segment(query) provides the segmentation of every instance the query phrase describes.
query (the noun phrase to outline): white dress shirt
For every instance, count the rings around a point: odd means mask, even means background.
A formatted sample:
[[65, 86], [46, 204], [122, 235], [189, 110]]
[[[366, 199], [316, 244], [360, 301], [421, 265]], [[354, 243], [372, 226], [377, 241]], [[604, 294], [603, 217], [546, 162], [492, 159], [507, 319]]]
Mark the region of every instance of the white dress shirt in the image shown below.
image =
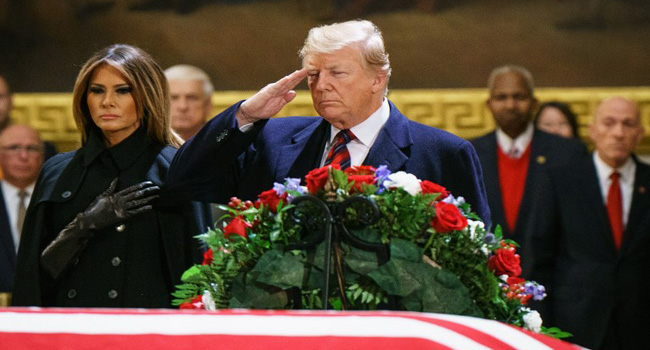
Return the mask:
[[[379, 133], [389, 118], [390, 114], [390, 105], [385, 97], [379, 109], [369, 116], [366, 120], [350, 129], [357, 138], [351, 141], [346, 145], [350, 154], [351, 166], [356, 166], [361, 165], [367, 156]], [[341, 129], [331, 126], [329, 142], [327, 142], [320, 165], [323, 166], [329, 152], [334, 145], [334, 138]]]
[[610, 175], [616, 170], [620, 175], [619, 180], [621, 191], [623, 208], [623, 226], [625, 227], [627, 224], [632, 201], [636, 168], [636, 164], [632, 158], [630, 157], [624, 165], [615, 169], [606, 164], [598, 155], [597, 150], [593, 154], [593, 158], [600, 186], [604, 204], [607, 205], [607, 197], [611, 182]]
[[[533, 137], [534, 131], [534, 127], [532, 123], [529, 123], [525, 131], [514, 139], [507, 135], [504, 131], [499, 128], [496, 129], [496, 135], [497, 143], [503, 152], [516, 158], [520, 158], [524, 152], [531, 142]], [[514, 156], [510, 154], [510, 150], [514, 148], [516, 152]]]
[[[0, 185], [2, 188], [6, 210], [8, 215], [9, 222], [12, 232], [13, 242], [17, 252], [20, 238], [20, 234], [17, 229], [18, 206], [20, 201], [18, 194], [21, 190], [5, 181], [0, 181]], [[28, 195], [25, 198], [25, 207], [28, 207], [35, 184], [33, 184], [24, 189]]]

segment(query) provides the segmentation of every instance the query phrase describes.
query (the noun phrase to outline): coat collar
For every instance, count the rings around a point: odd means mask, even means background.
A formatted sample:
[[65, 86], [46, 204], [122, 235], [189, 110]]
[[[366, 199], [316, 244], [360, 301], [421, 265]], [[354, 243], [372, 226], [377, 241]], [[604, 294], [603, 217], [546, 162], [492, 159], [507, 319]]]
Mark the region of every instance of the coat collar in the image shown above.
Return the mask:
[[363, 164], [374, 166], [387, 165], [392, 172], [402, 170], [409, 158], [408, 154], [408, 150], [414, 143], [411, 133], [409, 121], [396, 107], [391, 101], [389, 101], [390, 109], [390, 115], [388, 120], [378, 135], [368, 154]]
[[108, 151], [118, 168], [122, 170], [129, 168], [140, 156], [151, 143], [144, 126], [142, 126], [137, 129], [129, 136], [117, 145], [107, 149], [103, 141], [103, 137], [99, 131], [90, 131], [88, 134], [88, 140], [85, 147], [86, 151], [84, 155], [84, 166], [87, 167], [99, 157], [104, 151]]

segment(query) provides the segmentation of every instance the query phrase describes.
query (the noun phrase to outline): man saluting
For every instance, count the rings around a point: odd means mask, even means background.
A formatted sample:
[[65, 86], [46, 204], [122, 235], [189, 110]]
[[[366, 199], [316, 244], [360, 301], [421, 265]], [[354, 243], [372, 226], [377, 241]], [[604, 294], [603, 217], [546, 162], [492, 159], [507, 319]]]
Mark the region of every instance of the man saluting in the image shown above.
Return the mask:
[[[180, 149], [171, 166], [167, 182], [169, 187], [184, 193], [196, 200], [225, 203], [233, 196], [245, 199], [255, 199], [258, 194], [272, 187], [274, 182], [283, 182], [286, 177], [303, 177], [312, 169], [328, 164], [339, 163], [342, 168], [363, 164], [372, 166], [387, 165], [391, 171], [406, 171], [420, 178], [441, 184], [457, 196], [464, 196], [481, 218], [489, 221], [490, 216], [479, 162], [474, 149], [469, 142], [444, 131], [408, 120], [386, 97], [391, 68], [380, 31], [369, 21], [357, 20], [312, 28], [300, 52], [303, 68], [265, 87], [246, 101], [235, 104], [213, 119], [191, 140]], [[270, 119], [295, 97], [294, 87], [306, 77], [314, 107], [320, 117], [295, 117]]]

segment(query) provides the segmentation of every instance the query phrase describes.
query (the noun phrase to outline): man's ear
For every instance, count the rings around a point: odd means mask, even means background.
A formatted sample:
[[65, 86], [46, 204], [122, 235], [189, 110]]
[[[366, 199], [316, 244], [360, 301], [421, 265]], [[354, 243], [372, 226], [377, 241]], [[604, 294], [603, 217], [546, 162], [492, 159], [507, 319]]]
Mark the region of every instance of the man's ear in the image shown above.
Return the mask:
[[381, 74], [376, 74], [373, 81], [372, 90], [373, 93], [381, 92], [385, 89], [387, 82], [387, 77], [385, 73], [379, 73]]

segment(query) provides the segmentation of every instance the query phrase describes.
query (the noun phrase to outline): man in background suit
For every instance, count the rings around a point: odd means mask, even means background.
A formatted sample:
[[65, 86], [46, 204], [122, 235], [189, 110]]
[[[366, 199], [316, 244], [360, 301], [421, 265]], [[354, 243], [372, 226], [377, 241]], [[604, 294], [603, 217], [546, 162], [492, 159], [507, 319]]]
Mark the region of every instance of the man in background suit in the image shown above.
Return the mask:
[[43, 163], [43, 145], [37, 132], [29, 127], [22, 125], [10, 125], [0, 132], [0, 167], [5, 177], [0, 183], [0, 252], [0, 293], [6, 293], [11, 292], [13, 285], [16, 254], [18, 248], [24, 215], [33, 191], [34, 185]]
[[[243, 199], [254, 199], [263, 191], [271, 189], [274, 182], [283, 183], [286, 177], [303, 177], [311, 170], [327, 164], [328, 155], [340, 152], [347, 153], [349, 165], [387, 165], [392, 172], [402, 170], [444, 186], [457, 196], [464, 196], [482, 218], [490, 220], [480, 166], [474, 148], [466, 141], [449, 133], [410, 121], [386, 98], [387, 86], [391, 70], [380, 32], [371, 22], [358, 20], [312, 28], [301, 51], [303, 68], [262, 89], [248, 100], [236, 104], [208, 122], [196, 136], [181, 147], [170, 168], [166, 184], [171, 188], [186, 193], [196, 200], [224, 203], [233, 195]], [[306, 77], [315, 109], [321, 117], [295, 117], [270, 119], [295, 97], [294, 87]]]
[[[501, 226], [505, 238], [512, 239], [523, 245], [526, 235], [525, 230], [528, 219], [532, 215], [531, 206], [538, 175], [543, 168], [566, 163], [587, 152], [580, 141], [567, 139], [534, 129], [532, 118], [537, 105], [537, 100], [534, 96], [534, 84], [532, 74], [525, 68], [513, 65], [505, 65], [493, 70], [488, 81], [489, 97], [486, 104], [492, 114], [497, 125], [497, 130], [471, 141], [477, 152], [482, 166], [484, 178], [492, 219], [492, 224]], [[522, 255], [522, 263], [526, 264], [526, 257]]]
[[529, 241], [529, 256], [532, 260], [530, 277], [545, 285], [548, 297], [539, 308], [545, 323], [573, 333], [574, 337], [568, 340], [591, 349], [647, 349], [647, 319], [650, 309], [648, 298], [650, 266], [650, 166], [638, 161], [632, 153], [644, 135], [636, 105], [631, 100], [615, 97], [601, 101], [589, 130], [595, 146], [593, 155], [580, 158], [567, 165], [549, 170], [541, 178], [535, 209], [538, 213], [531, 225], [533, 229]]
[[213, 85], [208, 75], [204, 71], [197, 67], [184, 64], [179, 64], [165, 69], [165, 75], [169, 83], [170, 95], [171, 127], [182, 139], [186, 141], [197, 133], [206, 122], [211, 113], [212, 105], [212, 95], [214, 90]]

